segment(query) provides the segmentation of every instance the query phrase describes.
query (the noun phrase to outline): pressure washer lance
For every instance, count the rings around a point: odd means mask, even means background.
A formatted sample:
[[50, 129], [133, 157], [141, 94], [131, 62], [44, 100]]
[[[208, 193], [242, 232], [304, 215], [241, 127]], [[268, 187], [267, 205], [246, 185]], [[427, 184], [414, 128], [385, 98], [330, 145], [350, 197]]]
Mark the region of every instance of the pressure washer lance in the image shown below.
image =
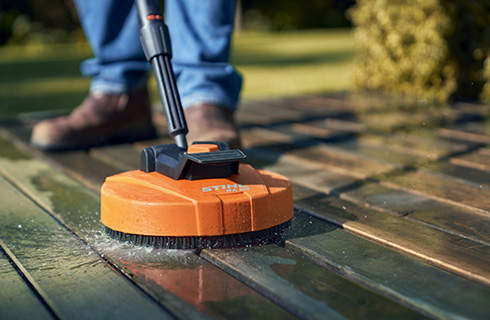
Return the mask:
[[174, 139], [177, 146], [184, 150], [187, 150], [187, 141], [185, 136], [188, 132], [187, 126], [171, 63], [172, 54], [168, 27], [164, 24], [160, 5], [158, 1], [137, 0], [136, 2], [140, 27], [140, 39], [146, 59], [152, 64], [160, 96], [163, 103], [163, 107], [166, 118], [169, 133]]

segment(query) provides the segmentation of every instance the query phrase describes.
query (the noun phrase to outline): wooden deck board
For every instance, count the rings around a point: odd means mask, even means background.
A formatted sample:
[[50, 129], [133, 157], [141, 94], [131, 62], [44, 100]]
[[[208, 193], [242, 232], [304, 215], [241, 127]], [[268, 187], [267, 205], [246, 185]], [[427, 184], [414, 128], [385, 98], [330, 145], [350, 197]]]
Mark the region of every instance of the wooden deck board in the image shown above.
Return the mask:
[[485, 189], [463, 183], [455, 179], [448, 178], [422, 170], [410, 172], [397, 176], [389, 177], [381, 183], [396, 188], [397, 187], [408, 191], [433, 197], [436, 199], [444, 201], [456, 206], [460, 206], [465, 208], [472, 209], [483, 214], [490, 215], [490, 190]]
[[456, 164], [485, 171], [490, 172], [490, 149], [481, 149], [471, 153], [452, 158], [451, 161]]
[[470, 184], [479, 188], [490, 189], [490, 172], [488, 172], [474, 168], [451, 163], [449, 162], [435, 162], [421, 167], [422, 170], [426, 170], [434, 173], [451, 177], [456, 179], [463, 183]]
[[117, 316], [122, 319], [132, 319], [143, 316], [171, 319], [172, 316], [130, 283], [127, 279], [116, 273], [96, 254], [82, 242], [61, 226], [51, 217], [30, 201], [4, 179], [0, 177], [1, 199], [1, 221], [0, 237], [34, 279], [48, 296], [56, 313], [63, 318], [93, 319]]
[[54, 317], [46, 308], [33, 291], [23, 279], [4, 253], [0, 251], [0, 289], [0, 314], [3, 319], [54, 319]]
[[291, 312], [302, 318], [312, 319], [377, 318], [422, 318], [422, 315], [413, 312], [344, 279], [335, 273], [315, 264], [299, 255], [274, 245], [251, 248], [218, 250], [203, 250], [201, 255], [269, 297]]
[[490, 308], [482, 296], [489, 296], [490, 290], [488, 286], [461, 278], [422, 262], [416, 260], [372, 242], [366, 241], [303, 212], [296, 212], [291, 232], [287, 237], [286, 244], [310, 256], [316, 263], [325, 265], [358, 282], [374, 290], [386, 294], [403, 303], [425, 312], [430, 316], [437, 318], [464, 318], [483, 319], [490, 313]]
[[351, 191], [341, 194], [342, 198], [383, 211], [399, 215], [409, 219], [415, 219], [423, 222], [447, 232], [450, 232], [472, 240], [490, 245], [490, 218], [479, 214], [475, 214], [474, 211], [463, 208], [457, 207], [420, 195], [407, 192], [403, 190], [390, 188], [376, 183], [369, 183]]

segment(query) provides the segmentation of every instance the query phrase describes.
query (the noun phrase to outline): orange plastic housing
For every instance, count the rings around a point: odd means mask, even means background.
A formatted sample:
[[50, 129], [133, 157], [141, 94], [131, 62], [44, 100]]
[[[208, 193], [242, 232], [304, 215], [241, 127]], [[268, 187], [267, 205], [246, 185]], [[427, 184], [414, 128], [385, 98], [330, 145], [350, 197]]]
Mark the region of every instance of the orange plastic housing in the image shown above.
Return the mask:
[[101, 189], [101, 220], [104, 225], [116, 231], [133, 234], [156, 236], [213, 236], [263, 230], [289, 221], [293, 215], [292, 187], [287, 179], [277, 174], [255, 169], [246, 164], [240, 164], [239, 173], [228, 178], [193, 180], [174, 180], [156, 172], [147, 173], [137, 170], [126, 172], [108, 177]]

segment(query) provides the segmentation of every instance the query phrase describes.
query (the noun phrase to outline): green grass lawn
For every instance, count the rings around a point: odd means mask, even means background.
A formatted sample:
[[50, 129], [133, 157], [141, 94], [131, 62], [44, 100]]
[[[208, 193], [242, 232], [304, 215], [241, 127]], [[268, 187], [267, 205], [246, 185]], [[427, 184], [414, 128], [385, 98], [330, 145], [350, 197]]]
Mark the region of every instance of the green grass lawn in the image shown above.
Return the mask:
[[[255, 99], [306, 94], [311, 93], [349, 90], [351, 85], [350, 77], [354, 53], [353, 36], [350, 30], [323, 30], [319, 31], [271, 33], [243, 32], [235, 35], [232, 61], [245, 78], [242, 99]], [[10, 46], [0, 48], [0, 117], [9, 117], [20, 113], [47, 110], [60, 110], [71, 109], [85, 97], [90, 80], [79, 76], [79, 62], [92, 55], [87, 43], [73, 44]], [[155, 85], [152, 80], [151, 87], [156, 99]]]

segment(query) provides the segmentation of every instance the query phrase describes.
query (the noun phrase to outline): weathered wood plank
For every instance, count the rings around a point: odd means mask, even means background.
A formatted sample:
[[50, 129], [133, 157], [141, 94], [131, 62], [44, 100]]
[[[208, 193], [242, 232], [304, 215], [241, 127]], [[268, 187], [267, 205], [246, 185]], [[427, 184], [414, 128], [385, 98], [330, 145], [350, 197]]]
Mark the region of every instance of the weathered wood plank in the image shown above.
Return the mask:
[[[134, 148], [133, 144], [122, 144], [120, 145], [111, 146], [100, 148], [92, 148], [89, 153], [91, 157], [95, 158], [115, 167], [116, 167], [122, 171], [131, 168], [136, 169], [140, 167], [140, 158], [134, 156]], [[117, 159], [117, 161], [113, 161], [113, 159]], [[132, 155], [127, 155], [129, 153]]]
[[488, 214], [490, 210], [490, 190], [470, 185], [455, 179], [452, 179], [446, 176], [434, 174], [423, 170], [412, 171], [399, 175], [388, 177], [380, 183], [395, 188], [400, 188], [408, 191], [425, 195], [454, 205], [472, 209], [483, 214]]
[[474, 138], [481, 139], [480, 143], [481, 142], [485, 143], [489, 143], [490, 139], [490, 122], [488, 119], [488, 115], [489, 111], [486, 111], [487, 118], [486, 120], [481, 117], [468, 117], [468, 121], [462, 121], [446, 128], [446, 129], [451, 130], [456, 130], [473, 136]]
[[[99, 203], [96, 194], [87, 190], [77, 183], [58, 172], [47, 164], [35, 159], [19, 158], [24, 155], [8, 144], [4, 143], [5, 148], [0, 151], [0, 173], [7, 175], [13, 180], [42, 207], [56, 216], [73, 231], [92, 246], [126, 274], [150, 295], [159, 301], [180, 318], [203, 318], [206, 314], [214, 318], [247, 317], [262, 317], [266, 315], [283, 319], [292, 316], [262, 296], [225, 273], [189, 252], [179, 255], [171, 250], [152, 250], [124, 245], [105, 236], [98, 217]], [[203, 287], [203, 283], [213, 283], [212, 288]], [[204, 313], [198, 314], [194, 308]]]
[[441, 128], [437, 131], [440, 135], [445, 137], [463, 140], [470, 141], [478, 143], [486, 144], [490, 144], [490, 135], [487, 135], [469, 132], [464, 131], [455, 129], [447, 128]]
[[490, 263], [490, 247], [467, 239], [434, 229], [422, 224], [414, 223], [405, 219], [401, 219], [397, 216], [374, 210], [303, 187], [296, 186], [293, 192], [296, 206], [303, 209], [320, 218], [325, 219], [352, 232], [410, 254], [414, 255], [440, 267], [442, 267], [470, 278], [490, 284], [490, 271], [488, 267]]
[[345, 188], [356, 183], [359, 180], [351, 176], [334, 172], [330, 170], [326, 170], [321, 164], [305, 166], [300, 162], [295, 162], [291, 160], [286, 160], [282, 158], [277, 159], [273, 157], [268, 159], [266, 154], [263, 151], [252, 148], [247, 150], [247, 159], [254, 167], [272, 171], [285, 176], [296, 183], [313, 186], [327, 193]]
[[431, 163], [420, 168], [423, 170], [435, 173], [439, 175], [445, 175], [460, 181], [464, 183], [471, 184], [478, 188], [483, 188], [490, 189], [490, 172], [488, 172], [470, 167], [456, 164], [443, 161], [445, 162], [439, 162]]
[[89, 319], [107, 317], [115, 317], [129, 319], [143, 316], [169, 319], [173, 317], [134, 286], [124, 277], [116, 273], [97, 255], [71, 233], [63, 228], [53, 219], [2, 178], [0, 178], [1, 198], [1, 221], [0, 236], [8, 247], [41, 287], [48, 295], [60, 316], [68, 318]]
[[348, 281], [331, 271], [315, 264], [299, 255], [274, 245], [260, 247], [219, 250], [202, 250], [201, 255], [261, 292], [301, 318], [313, 319], [376, 318], [421, 318], [422, 316]]
[[257, 127], [258, 128], [253, 128], [245, 130], [242, 130], [242, 144], [247, 148], [264, 145], [264, 144], [277, 143], [287, 143], [291, 142], [291, 138], [289, 136], [279, 132]]
[[477, 169], [485, 171], [490, 172], [490, 149], [483, 148], [470, 153], [455, 157], [450, 160], [452, 163]]
[[32, 290], [22, 278], [2, 251], [0, 251], [0, 289], [0, 317], [5, 320], [12, 319], [52, 319], [54, 318], [45, 307]]
[[122, 263], [126, 269], [132, 273], [136, 281], [141, 282], [145, 281], [149, 285], [170, 291], [197, 309], [213, 318], [224, 319], [258, 319], [266, 317], [273, 319], [297, 319], [294, 315], [288, 313], [246, 285], [196, 255], [193, 251], [156, 250], [129, 248], [119, 250]]
[[365, 178], [390, 172], [400, 167], [399, 166], [383, 161], [381, 161], [329, 146], [324, 145], [320, 145], [315, 147], [310, 147], [299, 150], [291, 151], [286, 155], [284, 156], [286, 159], [291, 157], [298, 161], [302, 161], [306, 165], [309, 163], [321, 163], [327, 168], [338, 173], [352, 176], [358, 178]]
[[[395, 164], [400, 164], [405, 165], [410, 163], [430, 160], [435, 160], [456, 153], [461, 153], [478, 145], [472, 142], [463, 142], [439, 137], [431, 131], [423, 130], [425, 131], [418, 130], [414, 132], [395, 133], [388, 135], [385, 134], [381, 135], [365, 134], [354, 136], [348, 140], [333, 141], [327, 140], [327, 146], [352, 152], [375, 159]], [[283, 126], [276, 129], [293, 139], [298, 139], [298, 134], [297, 126]], [[313, 129], [308, 133], [306, 128], [299, 134], [309, 134], [311, 137], [324, 139], [324, 136], [318, 136], [316, 131]]]
[[343, 275], [376, 291], [383, 292], [394, 299], [414, 308], [420, 310], [435, 318], [460, 318], [485, 319], [490, 311], [490, 307], [487, 302], [490, 297], [490, 287], [482, 284], [459, 277], [440, 269], [407, 256], [378, 244], [360, 238], [324, 221], [308, 215], [301, 211], [297, 211], [293, 220], [291, 229], [286, 239], [286, 245], [297, 249], [309, 256], [314, 262], [338, 271]]
[[352, 114], [348, 107], [343, 107], [341, 103], [333, 105], [318, 107], [320, 106], [309, 105], [302, 108], [304, 98], [296, 99], [277, 99], [266, 101], [251, 101], [240, 104], [237, 114], [237, 118], [241, 128], [261, 126], [275, 126], [285, 124], [300, 123], [298, 122], [306, 123], [324, 120], [328, 118], [342, 119], [351, 118]]
[[308, 124], [292, 124], [295, 126], [295, 130], [301, 133], [313, 133], [309, 130], [313, 130], [314, 134], [318, 136], [324, 138], [329, 136], [326, 135], [334, 131], [342, 131], [351, 132], [359, 134], [367, 130], [367, 126], [361, 123], [352, 120], [348, 118], [346, 119], [342, 119], [329, 118], [322, 120], [309, 122]]
[[424, 127], [428, 123], [435, 125], [444, 121], [448, 117], [444, 114], [438, 113], [432, 113], [412, 112], [393, 109], [388, 109], [386, 110], [380, 110], [377, 112], [373, 112], [370, 110], [357, 112], [357, 118], [367, 126], [369, 132], [384, 133], [402, 130], [409, 130], [416, 128]]
[[345, 94], [328, 94], [326, 95], [323, 94], [319, 95], [309, 95], [298, 97], [287, 98], [282, 100], [279, 107], [300, 110], [304, 112], [325, 112], [325, 110], [331, 111], [344, 112], [350, 112], [355, 111], [355, 107], [353, 103], [347, 98]]
[[435, 160], [446, 156], [452, 154], [466, 151], [470, 148], [475, 146], [475, 144], [470, 142], [464, 143], [448, 139], [442, 138], [434, 134], [433, 131], [421, 130], [416, 130], [418, 131], [407, 133], [395, 133], [388, 136], [384, 135], [379, 136], [373, 135], [364, 135], [359, 138], [359, 143], [365, 144], [367, 148], [374, 145], [383, 147], [393, 151], [397, 151], [403, 154], [416, 156], [427, 159]]
[[17, 270], [22, 277], [29, 285], [33, 290], [42, 302], [51, 315], [57, 319], [61, 319], [61, 313], [57, 309], [55, 304], [42, 287], [38, 283], [35, 279], [15, 255], [8, 247], [3, 240], [0, 239], [0, 245], [1, 249], [5, 254], [8, 258], [12, 264]]
[[[253, 132], [247, 132], [246, 141], [248, 146], [254, 146], [256, 154], [273, 155], [276, 159], [279, 158], [297, 163], [302, 163], [305, 165], [321, 165], [324, 169], [328, 169], [344, 175], [350, 175], [356, 178], [365, 178], [369, 176], [376, 175], [393, 170], [398, 167], [385, 161], [381, 161], [356, 154], [339, 148], [335, 148], [335, 143], [322, 144], [318, 141], [310, 140], [297, 141], [291, 138], [281, 137], [281, 141], [277, 140], [267, 142], [266, 137], [271, 136], [264, 133], [255, 131]], [[254, 144], [261, 144], [256, 146]]]
[[110, 166], [103, 162], [92, 158], [86, 151], [78, 151], [74, 152], [53, 154], [46, 158], [53, 164], [72, 176], [81, 181], [85, 184], [90, 186], [96, 188], [103, 184], [106, 176], [113, 175], [122, 171], [121, 169]]
[[140, 166], [140, 158], [139, 153], [143, 149], [149, 146], [155, 145], [172, 143], [170, 136], [163, 136], [155, 139], [144, 141], [140, 141], [136, 143], [132, 143], [115, 145], [93, 148], [89, 151], [90, 156], [103, 162], [112, 167], [116, 167], [121, 170], [138, 169]]
[[74, 176], [79, 180], [90, 186], [95, 188], [100, 186], [104, 181], [104, 177], [115, 174], [122, 170], [108, 165], [102, 161], [91, 159], [87, 151], [58, 152], [44, 153], [34, 148], [30, 147], [29, 143], [30, 133], [30, 128], [26, 126], [13, 126], [1, 131], [1, 134], [8, 140], [12, 140], [17, 142], [17, 147], [21, 149], [24, 153], [28, 153], [36, 156], [48, 161], [56, 167]]
[[355, 202], [361, 205], [366, 205], [372, 208], [390, 213], [399, 215], [408, 219], [414, 219], [444, 231], [452, 233], [472, 240], [478, 242], [490, 245], [490, 218], [479, 214], [475, 214], [473, 210], [457, 207], [420, 195], [407, 192], [403, 190], [390, 188], [381, 185], [377, 183], [370, 183], [361, 186], [355, 189], [341, 194], [340, 196], [344, 199]]

